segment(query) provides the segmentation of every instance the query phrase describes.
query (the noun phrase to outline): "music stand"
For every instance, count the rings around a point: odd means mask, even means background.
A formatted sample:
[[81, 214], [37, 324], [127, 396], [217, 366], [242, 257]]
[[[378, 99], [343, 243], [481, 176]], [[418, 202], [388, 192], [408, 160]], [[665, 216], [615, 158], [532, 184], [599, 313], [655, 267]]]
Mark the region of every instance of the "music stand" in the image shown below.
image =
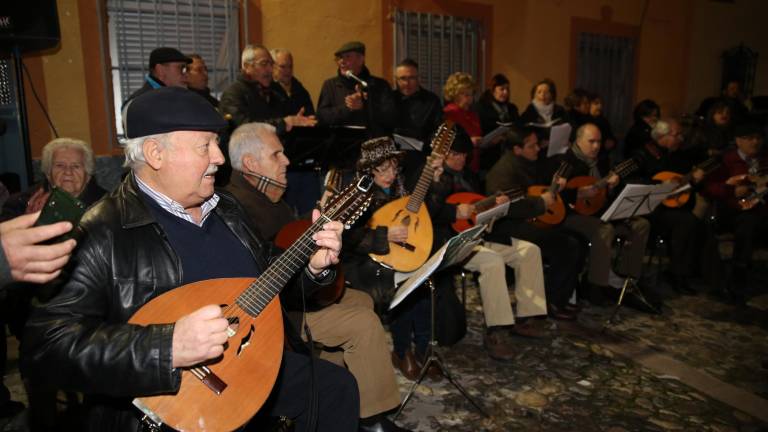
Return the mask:
[[405, 281], [397, 291], [390, 305], [390, 310], [394, 308], [412, 292], [426, 281], [430, 290], [430, 313], [431, 325], [430, 338], [426, 359], [417, 379], [410, 388], [394, 417], [394, 420], [400, 415], [412, 396], [418, 384], [422, 382], [430, 366], [436, 364], [442, 375], [473, 405], [486, 417], [490, 417], [483, 409], [454, 378], [446, 367], [437, 350], [437, 341], [435, 335], [435, 324], [436, 288], [430, 277], [434, 272], [451, 266], [464, 260], [481, 241], [480, 237], [485, 229], [486, 225], [476, 225], [451, 238], [417, 270]]
[[[602, 222], [618, 220], [628, 221], [635, 217], [651, 213], [665, 198], [674, 193], [678, 186], [674, 183], [663, 183], [655, 185], [648, 185], [628, 184], [601, 217]], [[610, 318], [606, 321], [606, 325], [613, 324], [626, 294], [631, 293], [636, 295], [638, 299], [650, 309], [658, 313], [662, 313], [648, 302], [633, 277], [626, 277], [615, 306]], [[623, 245], [618, 254], [620, 255], [623, 249]]]

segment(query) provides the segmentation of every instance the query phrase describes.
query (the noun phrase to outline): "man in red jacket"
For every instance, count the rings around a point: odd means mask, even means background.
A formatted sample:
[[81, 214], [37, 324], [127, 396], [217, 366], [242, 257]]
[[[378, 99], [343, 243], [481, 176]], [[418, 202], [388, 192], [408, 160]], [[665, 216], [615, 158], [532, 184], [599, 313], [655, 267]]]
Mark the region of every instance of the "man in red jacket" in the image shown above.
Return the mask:
[[766, 188], [766, 176], [768, 169], [768, 155], [762, 149], [764, 135], [758, 124], [743, 124], [736, 127], [735, 135], [736, 148], [724, 153], [721, 168], [711, 176], [706, 188], [707, 193], [721, 203], [719, 216], [734, 232], [733, 275], [729, 288], [735, 301], [743, 302], [746, 293], [747, 271], [750, 266], [756, 239], [760, 239], [759, 234], [768, 230], [768, 212], [759, 192]]

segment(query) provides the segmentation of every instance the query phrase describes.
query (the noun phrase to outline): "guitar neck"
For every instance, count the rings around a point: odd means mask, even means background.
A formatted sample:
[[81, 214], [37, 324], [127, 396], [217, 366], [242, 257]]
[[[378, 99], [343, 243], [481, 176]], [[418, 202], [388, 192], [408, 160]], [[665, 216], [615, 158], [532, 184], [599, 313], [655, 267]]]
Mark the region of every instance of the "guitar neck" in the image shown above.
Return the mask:
[[262, 311], [280, 292], [298, 271], [304, 267], [310, 257], [318, 248], [312, 239], [313, 235], [322, 229], [323, 224], [331, 221], [326, 217], [321, 215], [297, 241], [282, 254], [236, 299], [236, 304], [251, 316], [258, 316]]
[[525, 191], [518, 188], [513, 188], [492, 195], [474, 203], [475, 207], [475, 211], [478, 213], [488, 210], [496, 205], [496, 198], [502, 195], [507, 195], [511, 201], [515, 201], [518, 198], [524, 195]]
[[434, 169], [429, 162], [432, 158], [429, 158], [427, 164], [423, 169], [415, 188], [408, 201], [406, 208], [412, 212], [418, 212], [418, 211], [426, 196], [426, 194], [431, 184], [434, 174]]

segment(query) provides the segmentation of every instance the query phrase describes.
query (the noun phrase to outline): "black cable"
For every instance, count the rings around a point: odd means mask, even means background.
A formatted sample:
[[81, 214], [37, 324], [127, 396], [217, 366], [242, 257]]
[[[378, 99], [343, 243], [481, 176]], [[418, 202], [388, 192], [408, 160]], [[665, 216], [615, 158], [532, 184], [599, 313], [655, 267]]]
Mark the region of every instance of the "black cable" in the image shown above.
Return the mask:
[[305, 286], [304, 282], [305, 278], [303, 274], [300, 278], [300, 283], [302, 296], [302, 321], [304, 325], [304, 330], [307, 336], [307, 344], [309, 351], [309, 356], [310, 390], [309, 405], [306, 428], [306, 432], [315, 432], [317, 428], [317, 409], [317, 394], [314, 357], [313, 348], [314, 343], [306, 319], [306, 303]]
[[[20, 56], [19, 61], [27, 77], [30, 87], [35, 98], [37, 102], [44, 114], [56, 138], [59, 138], [59, 135], [49, 115], [37, 93], [35, 88], [34, 83], [28, 70]], [[17, 85], [23, 85], [23, 83], [17, 83]]]

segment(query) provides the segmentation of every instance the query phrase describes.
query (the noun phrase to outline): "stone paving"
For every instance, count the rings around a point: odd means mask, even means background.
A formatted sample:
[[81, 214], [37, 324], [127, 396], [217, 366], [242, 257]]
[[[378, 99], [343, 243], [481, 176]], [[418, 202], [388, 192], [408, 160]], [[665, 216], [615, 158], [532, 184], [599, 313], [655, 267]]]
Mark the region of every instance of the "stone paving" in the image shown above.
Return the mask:
[[[647, 368], [610, 350], [596, 336], [611, 308], [586, 305], [576, 324], [566, 324], [545, 319], [537, 322], [548, 334], [547, 338], [536, 340], [512, 337], [520, 352], [512, 363], [502, 363], [489, 359], [482, 347], [482, 313], [476, 289], [469, 288], [467, 302], [469, 327], [467, 336], [454, 347], [440, 349], [449, 370], [491, 416], [485, 419], [445, 378], [439, 382], [424, 380], [397, 422], [413, 431], [678, 431], [749, 432], [768, 431], [767, 423], [701, 392], [682, 382], [673, 374]], [[768, 398], [768, 371], [761, 365], [768, 357], [768, 295], [755, 298], [746, 309], [730, 306], [702, 294], [669, 299], [663, 316], [651, 316], [623, 308], [620, 322], [610, 327], [606, 333], [612, 338], [630, 342], [684, 362], [687, 366], [745, 390], [760, 398]], [[16, 400], [26, 401], [15, 365], [15, 342], [10, 338], [10, 373], [5, 378]], [[7, 424], [0, 423], [0, 431], [22, 430], [23, 417]], [[401, 390], [404, 396], [412, 383], [397, 374]]]
[[[399, 421], [404, 426], [417, 431], [513, 431], [517, 430], [552, 431], [767, 431], [768, 424], [702, 393], [679, 381], [676, 376], [646, 368], [616, 354], [581, 334], [598, 333], [611, 309], [586, 306], [572, 332], [565, 328], [570, 326], [547, 320], [542, 321], [551, 337], [536, 341], [514, 337], [520, 352], [515, 361], [506, 365], [487, 358], [482, 347], [482, 313], [475, 290], [470, 290], [468, 300], [470, 329], [467, 337], [455, 346], [441, 349], [450, 371], [459, 377], [459, 382], [491, 413], [491, 418], [484, 418], [445, 380], [438, 383], [427, 381], [418, 388]], [[668, 300], [664, 315], [656, 317], [625, 309], [621, 311], [622, 320], [607, 331], [615, 336], [639, 344], [684, 362], [691, 367], [764, 398], [768, 395], [768, 371], [761, 366], [768, 357], [768, 329], [765, 310], [728, 306], [701, 294]], [[399, 376], [402, 392], [409, 390], [410, 382]]]

